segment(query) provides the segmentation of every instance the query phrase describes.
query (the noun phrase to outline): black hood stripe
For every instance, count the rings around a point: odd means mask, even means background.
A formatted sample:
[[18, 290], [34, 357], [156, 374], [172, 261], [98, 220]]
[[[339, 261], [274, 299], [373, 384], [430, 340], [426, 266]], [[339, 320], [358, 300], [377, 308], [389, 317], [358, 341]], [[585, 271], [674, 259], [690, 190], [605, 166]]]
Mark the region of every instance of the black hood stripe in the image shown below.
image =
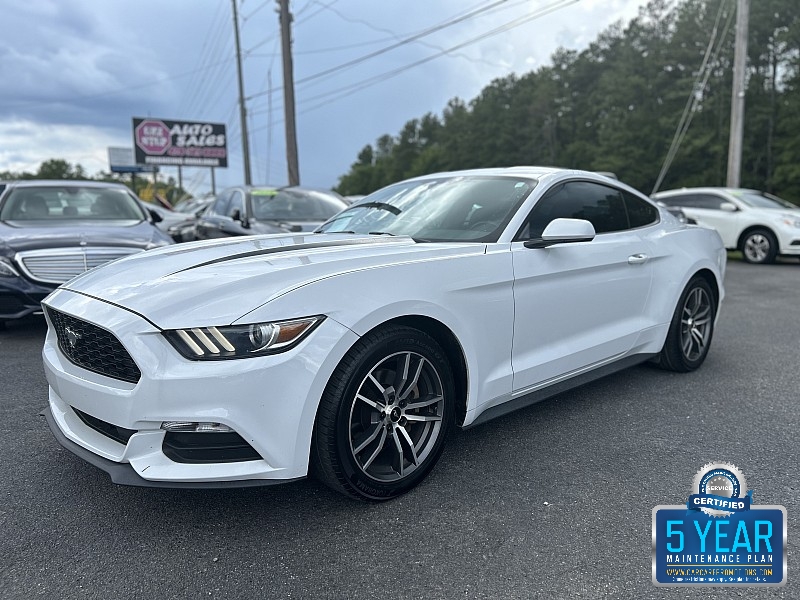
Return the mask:
[[304, 243], [260, 249], [222, 257], [211, 260], [182, 269], [170, 274], [172, 275], [215, 264], [257, 256], [261, 256], [295, 251], [346, 246], [382, 244], [413, 241], [412, 238], [407, 237], [387, 238], [386, 237], [374, 238], [370, 237], [345, 240], [330, 241], [310, 243]]

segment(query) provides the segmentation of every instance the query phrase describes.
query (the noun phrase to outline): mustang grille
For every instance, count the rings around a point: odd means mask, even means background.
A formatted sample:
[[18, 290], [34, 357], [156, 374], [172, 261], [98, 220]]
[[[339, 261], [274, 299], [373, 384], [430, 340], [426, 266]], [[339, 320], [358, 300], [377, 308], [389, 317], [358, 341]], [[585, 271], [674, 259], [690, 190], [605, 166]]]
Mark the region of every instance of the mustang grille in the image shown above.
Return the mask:
[[40, 282], [61, 284], [84, 272], [119, 258], [142, 251], [136, 248], [102, 247], [88, 247], [86, 248], [71, 248], [40, 250], [21, 252], [17, 255], [17, 260], [25, 274], [32, 279]]
[[47, 307], [46, 311], [52, 323], [57, 336], [61, 352], [73, 363], [85, 369], [116, 379], [136, 384], [141, 376], [141, 372], [129, 354], [118, 339], [110, 332], [90, 323]]

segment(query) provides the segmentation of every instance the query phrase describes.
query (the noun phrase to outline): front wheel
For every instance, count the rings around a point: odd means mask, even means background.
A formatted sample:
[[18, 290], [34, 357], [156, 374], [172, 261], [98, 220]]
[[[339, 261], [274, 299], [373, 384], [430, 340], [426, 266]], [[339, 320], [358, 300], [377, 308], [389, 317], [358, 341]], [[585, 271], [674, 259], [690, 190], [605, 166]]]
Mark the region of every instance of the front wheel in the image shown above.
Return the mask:
[[713, 293], [710, 285], [704, 278], [696, 276], [688, 283], [681, 296], [675, 310], [664, 346], [658, 357], [658, 364], [665, 369], [680, 372], [694, 371], [703, 363], [709, 350], [713, 334], [716, 312]]
[[422, 331], [402, 326], [392, 326], [368, 334], [349, 351], [332, 375], [321, 400], [312, 443], [312, 464], [315, 474], [327, 485], [344, 494], [367, 500], [387, 500], [406, 492], [416, 485], [428, 474], [440, 457], [448, 433], [454, 419], [454, 389], [452, 372], [442, 349], [434, 339]]
[[774, 235], [765, 229], [758, 229], [747, 233], [742, 242], [742, 252], [744, 260], [749, 263], [756, 264], [766, 264], [774, 262], [777, 255], [778, 247], [777, 241]]

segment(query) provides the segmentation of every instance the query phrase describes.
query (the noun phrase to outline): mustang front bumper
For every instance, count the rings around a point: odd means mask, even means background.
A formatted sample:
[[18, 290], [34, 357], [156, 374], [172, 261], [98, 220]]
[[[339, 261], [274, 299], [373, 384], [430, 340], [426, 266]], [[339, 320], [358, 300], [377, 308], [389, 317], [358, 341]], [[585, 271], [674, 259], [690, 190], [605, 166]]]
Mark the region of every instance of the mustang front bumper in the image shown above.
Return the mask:
[[[43, 351], [45, 371], [50, 388], [47, 419], [59, 442], [80, 457], [108, 472], [116, 483], [165, 487], [208, 487], [254, 485], [295, 480], [307, 474], [310, 444], [317, 407], [328, 378], [346, 351], [357, 339], [355, 334], [329, 317], [296, 347], [284, 353], [252, 358], [201, 362], [184, 359], [163, 336], [159, 329], [142, 317], [116, 306], [66, 290], [58, 290], [45, 301], [46, 306], [76, 317], [114, 333], [142, 372], [138, 383], [130, 383], [87, 370], [71, 362], [61, 350], [51, 322]], [[168, 448], [164, 422], [214, 422], [232, 428], [254, 455], [248, 460], [196, 458], [194, 454], [178, 461]], [[216, 433], [188, 434], [181, 436], [202, 435], [213, 438]]]

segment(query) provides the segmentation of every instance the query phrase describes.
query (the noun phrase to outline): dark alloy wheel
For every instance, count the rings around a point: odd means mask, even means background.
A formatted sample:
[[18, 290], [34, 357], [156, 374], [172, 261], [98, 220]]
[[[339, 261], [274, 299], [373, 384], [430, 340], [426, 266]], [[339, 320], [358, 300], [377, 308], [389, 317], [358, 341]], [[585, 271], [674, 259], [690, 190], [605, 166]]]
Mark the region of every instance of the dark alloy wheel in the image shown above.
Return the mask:
[[664, 346], [658, 358], [658, 364], [665, 369], [681, 372], [696, 370], [704, 361], [709, 350], [712, 338], [716, 313], [716, 307], [712, 290], [708, 282], [700, 276], [696, 276], [686, 286], [676, 307]]
[[749, 263], [754, 264], [766, 264], [774, 262], [778, 251], [777, 241], [774, 235], [770, 232], [764, 229], [757, 229], [747, 233], [743, 239], [741, 248], [744, 260]]
[[312, 456], [315, 473], [329, 486], [345, 494], [368, 500], [385, 500], [406, 492], [422, 480], [438, 460], [453, 419], [453, 385], [450, 367], [440, 346], [426, 333], [410, 328], [393, 326], [367, 335], [346, 355], [332, 377], [322, 398], [315, 428]]

